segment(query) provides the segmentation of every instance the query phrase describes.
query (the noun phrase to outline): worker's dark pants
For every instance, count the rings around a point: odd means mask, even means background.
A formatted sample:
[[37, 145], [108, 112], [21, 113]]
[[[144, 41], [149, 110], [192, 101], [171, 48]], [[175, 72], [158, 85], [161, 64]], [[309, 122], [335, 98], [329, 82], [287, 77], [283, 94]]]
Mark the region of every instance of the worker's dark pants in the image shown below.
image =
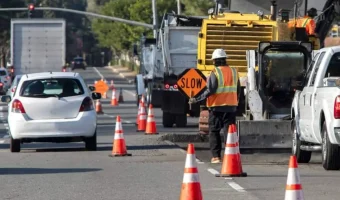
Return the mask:
[[229, 125], [234, 124], [236, 121], [236, 112], [223, 112], [209, 111], [209, 132], [210, 138], [209, 136], [210, 147], [212, 154], [213, 157], [221, 157], [222, 143], [220, 133], [221, 129], [223, 129], [224, 136], [225, 140], [224, 143], [227, 139], [228, 129]]

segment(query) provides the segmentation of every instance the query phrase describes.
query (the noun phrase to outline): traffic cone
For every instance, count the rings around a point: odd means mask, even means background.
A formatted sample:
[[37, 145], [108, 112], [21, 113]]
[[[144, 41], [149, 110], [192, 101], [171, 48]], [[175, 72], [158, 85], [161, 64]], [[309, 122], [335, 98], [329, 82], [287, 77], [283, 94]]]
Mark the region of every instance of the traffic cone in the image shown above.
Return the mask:
[[202, 195], [201, 186], [199, 181], [199, 177], [196, 160], [194, 145], [192, 144], [188, 144], [187, 154], [186, 159], [184, 172], [183, 179], [180, 196], [179, 200], [201, 200], [203, 199]]
[[107, 99], [107, 92], [104, 92], [102, 98]]
[[127, 153], [126, 143], [125, 142], [122, 125], [120, 116], [117, 116], [116, 120], [115, 131], [114, 139], [113, 143], [113, 147], [111, 155], [109, 155], [110, 157], [123, 156], [131, 156], [132, 154]]
[[140, 98], [139, 104], [137, 116], [136, 121], [136, 125], [138, 125], [139, 118], [141, 106], [143, 102], [144, 105], [144, 97], [142, 94], [141, 100]]
[[150, 135], [159, 134], [157, 131], [156, 124], [154, 116], [153, 107], [151, 103], [149, 106], [149, 110], [147, 120], [146, 129], [145, 133], [146, 135]]
[[110, 89], [114, 89], [115, 87], [114, 88], [114, 84], [113, 80], [111, 80]]
[[100, 100], [97, 100], [96, 103], [96, 113], [99, 114], [103, 114], [104, 113], [102, 107]]
[[288, 171], [286, 187], [285, 196], [285, 200], [303, 200], [304, 198], [302, 187], [299, 174], [297, 160], [295, 155], [291, 155], [293, 156], [290, 156], [289, 167]]
[[122, 88], [120, 88], [120, 92], [118, 101], [119, 103], [123, 103], [124, 101], [123, 97], [123, 93]]
[[114, 89], [112, 90], [111, 105], [114, 106], [118, 106], [118, 102], [116, 96], [116, 89]]
[[240, 158], [238, 138], [236, 131], [236, 126], [232, 125], [230, 125], [228, 129], [228, 134], [226, 143], [225, 148], [224, 156], [221, 171], [221, 173], [214, 176], [219, 177], [229, 177], [231, 176], [244, 177], [248, 176], [246, 175], [248, 174], [242, 171], [242, 166]]
[[143, 100], [141, 103], [141, 105], [139, 117], [138, 123], [137, 132], [144, 131], [146, 130], [146, 112]]

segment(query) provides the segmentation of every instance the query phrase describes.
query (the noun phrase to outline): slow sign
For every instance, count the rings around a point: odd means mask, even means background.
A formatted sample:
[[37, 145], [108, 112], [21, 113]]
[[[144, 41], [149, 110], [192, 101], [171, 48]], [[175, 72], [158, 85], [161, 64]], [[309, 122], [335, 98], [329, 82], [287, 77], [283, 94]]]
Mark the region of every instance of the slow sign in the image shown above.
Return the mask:
[[201, 93], [203, 92], [206, 87], [206, 78], [201, 71], [193, 68], [188, 68], [190, 69], [186, 69], [183, 73], [179, 75], [178, 82], [177, 80], [178, 89], [189, 98], [192, 97], [196, 97]]
[[95, 92], [101, 93], [102, 95], [106, 92], [108, 91], [109, 87], [104, 81], [100, 80], [101, 81], [97, 81], [94, 86], [95, 88]]

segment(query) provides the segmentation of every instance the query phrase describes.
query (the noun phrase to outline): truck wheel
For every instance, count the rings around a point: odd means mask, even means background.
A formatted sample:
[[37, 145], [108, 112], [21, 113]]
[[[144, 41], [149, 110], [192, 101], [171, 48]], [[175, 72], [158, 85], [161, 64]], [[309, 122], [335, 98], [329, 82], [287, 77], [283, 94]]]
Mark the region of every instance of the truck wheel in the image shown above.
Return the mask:
[[176, 122], [176, 127], [186, 127], [187, 125], [187, 118], [186, 114], [182, 115], [177, 115], [175, 120]]
[[300, 147], [303, 143], [304, 142], [300, 140], [298, 136], [296, 124], [295, 120], [293, 120], [292, 125], [292, 131], [293, 137], [292, 144], [293, 142], [292, 149], [292, 154], [296, 156], [298, 164], [299, 163], [307, 163], [310, 161], [312, 153], [311, 151], [305, 151], [300, 149]]
[[20, 140], [18, 139], [13, 139], [11, 136], [10, 143], [10, 151], [13, 152], [20, 152], [20, 148], [21, 150], [20, 145], [21, 147]]
[[323, 168], [326, 170], [339, 170], [340, 166], [340, 157], [339, 146], [336, 144], [332, 144], [329, 139], [328, 132], [326, 126], [326, 122], [324, 122], [322, 130], [323, 137], [322, 140], [322, 160]]
[[170, 113], [166, 112], [163, 112], [162, 123], [163, 123], [163, 127], [173, 127], [173, 125], [175, 121], [175, 116]]

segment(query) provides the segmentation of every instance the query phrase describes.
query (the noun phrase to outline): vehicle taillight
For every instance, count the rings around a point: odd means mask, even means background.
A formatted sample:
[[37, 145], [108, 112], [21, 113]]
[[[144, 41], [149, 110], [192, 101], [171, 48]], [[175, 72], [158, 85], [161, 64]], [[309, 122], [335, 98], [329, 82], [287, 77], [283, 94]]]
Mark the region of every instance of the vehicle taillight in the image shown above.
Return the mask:
[[334, 103], [334, 118], [336, 119], [340, 119], [340, 96], [337, 96]]
[[16, 99], [16, 100], [13, 101], [12, 106], [12, 112], [17, 113], [26, 113], [24, 108], [21, 102], [22, 101], [20, 101]]
[[14, 69], [10, 69], [10, 72], [13, 73], [14, 71]]
[[62, 72], [66, 72], [66, 69], [64, 68], [63, 67]]
[[169, 89], [170, 87], [169, 83], [168, 85], [167, 83], [165, 86], [166, 89]]
[[83, 101], [80, 107], [79, 112], [82, 112], [94, 110], [93, 102], [91, 98], [90, 97], [86, 97]]
[[178, 87], [176, 83], [173, 87], [174, 89], [178, 89], [176, 88]]
[[16, 87], [13, 87], [11, 91], [14, 93], [16, 89]]
[[0, 87], [4, 86], [3, 85], [3, 83], [0, 83]]

